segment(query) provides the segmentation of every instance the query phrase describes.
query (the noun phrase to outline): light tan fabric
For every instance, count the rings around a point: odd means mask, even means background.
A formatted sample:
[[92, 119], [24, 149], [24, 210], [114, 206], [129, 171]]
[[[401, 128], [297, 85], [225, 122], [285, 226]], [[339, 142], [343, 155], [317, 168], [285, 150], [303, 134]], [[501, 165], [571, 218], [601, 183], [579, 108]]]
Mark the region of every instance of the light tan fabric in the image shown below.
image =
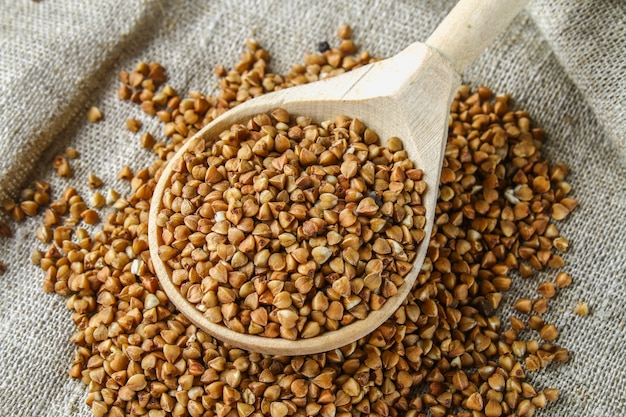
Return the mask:
[[[217, 90], [213, 68], [217, 63], [234, 64], [243, 50], [243, 41], [252, 34], [273, 54], [272, 68], [283, 73], [322, 40], [336, 43], [336, 30], [343, 22], [352, 24], [356, 43], [376, 56], [391, 56], [414, 40], [424, 40], [455, 2], [430, 0], [376, 1], [321, 0], [267, 1], [147, 1], [0, 0], [0, 200], [36, 179], [51, 181], [54, 199], [69, 184], [88, 197], [87, 178], [90, 171], [100, 176], [107, 185], [125, 193], [129, 186], [116, 179], [117, 170], [126, 163], [135, 169], [149, 165], [153, 155], [138, 146], [136, 135], [126, 131], [125, 120], [131, 116], [143, 121], [143, 130], [160, 137], [162, 125], [116, 97], [117, 73], [143, 60], [157, 60], [167, 68], [171, 84], [181, 92], [198, 90], [209, 93]], [[539, 388], [558, 387], [562, 393], [560, 401], [540, 414], [546, 416], [615, 416], [626, 412], [626, 355], [622, 354], [626, 339], [626, 215], [626, 127], [624, 107], [626, 100], [626, 3], [620, 0], [602, 2], [554, 0], [536, 0], [463, 75], [467, 83], [488, 85], [496, 92], [510, 94], [549, 135], [545, 150], [551, 161], [564, 161], [573, 167], [570, 179], [581, 207], [559, 227], [572, 244], [565, 257], [575, 285], [562, 291], [546, 316], [548, 321], [555, 321], [561, 332], [558, 342], [572, 351], [571, 363], [563, 366], [552, 365], [531, 377]], [[42, 272], [28, 261], [32, 247], [43, 247], [32, 237], [39, 218], [12, 225], [15, 239], [0, 239], [0, 260], [7, 264], [7, 272], [0, 277], [0, 416], [90, 416], [84, 402], [86, 386], [67, 377], [74, 346], [68, 340], [74, 328], [62, 298], [41, 291]], [[76, 147], [82, 156], [73, 162], [74, 179], [59, 179], [50, 167], [52, 158], [69, 146]], [[519, 294], [532, 294], [539, 282], [553, 279], [554, 272], [548, 271], [528, 280], [517, 279], [506, 299], [508, 306]], [[99, 124], [87, 123], [86, 110], [96, 104], [105, 115]], [[576, 301], [588, 301], [592, 312], [586, 319], [571, 313]]]

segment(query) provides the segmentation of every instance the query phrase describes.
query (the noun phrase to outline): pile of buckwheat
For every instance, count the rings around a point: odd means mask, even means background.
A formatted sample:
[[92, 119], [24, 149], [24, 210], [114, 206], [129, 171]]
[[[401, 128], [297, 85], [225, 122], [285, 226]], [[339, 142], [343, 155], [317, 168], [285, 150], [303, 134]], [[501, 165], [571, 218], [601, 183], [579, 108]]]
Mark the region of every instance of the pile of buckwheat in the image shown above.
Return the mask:
[[[341, 348], [315, 355], [290, 357], [263, 355], [228, 346], [195, 327], [170, 304], [152, 270], [147, 241], [148, 212], [154, 185], [166, 163], [186, 139], [223, 112], [252, 97], [348, 71], [373, 60], [367, 53], [356, 54], [348, 26], [340, 28], [340, 47], [323, 46], [284, 76], [268, 72], [269, 53], [252, 40], [233, 71], [217, 68], [221, 92], [216, 97], [193, 92], [183, 99], [166, 81], [164, 69], [157, 63], [140, 63], [133, 71], [120, 74], [119, 98], [140, 105], [143, 111], [164, 121], [164, 140], [140, 133], [139, 144], [152, 149], [158, 157], [152, 165], [132, 173], [128, 167], [121, 168], [120, 177], [129, 179], [132, 192], [123, 198], [113, 190], [84, 199], [70, 187], [56, 200], [48, 203], [49, 189], [43, 182], [21, 195], [21, 202], [3, 201], [2, 208], [18, 220], [45, 207], [44, 223], [36, 235], [50, 246], [44, 251], [35, 251], [32, 258], [45, 272], [43, 290], [65, 296], [77, 329], [71, 339], [77, 345], [69, 376], [82, 380], [90, 389], [86, 401], [95, 416], [272, 416], [303, 415], [340, 416], [529, 416], [557, 399], [559, 391], [551, 387], [539, 390], [525, 381], [527, 375], [553, 362], [566, 363], [570, 353], [555, 343], [559, 329], [541, 319], [551, 298], [573, 281], [566, 272], [556, 272], [554, 282], [541, 282], [536, 292], [513, 303], [517, 313], [504, 322], [496, 314], [512, 279], [531, 276], [535, 270], [560, 269], [565, 263], [559, 254], [569, 247], [553, 221], [563, 219], [578, 205], [565, 178], [569, 169], [564, 164], [551, 164], [540, 155], [545, 132], [533, 126], [527, 112], [509, 109], [509, 96], [494, 96], [488, 88], [461, 87], [452, 105], [450, 125], [433, 233], [428, 242], [428, 255], [410, 295], [392, 317], [369, 336]], [[110, 212], [102, 217], [102, 230], [92, 235], [79, 225], [100, 222], [101, 207], [109, 205]], [[66, 157], [55, 159], [60, 175], [72, 175]], [[138, 132], [141, 126], [129, 118], [128, 128]], [[95, 176], [89, 180], [95, 190], [103, 185]]]
[[383, 147], [377, 135], [359, 120], [342, 116], [317, 124], [304, 116], [293, 117], [282, 108], [268, 114], [260, 114], [241, 124], [234, 125], [214, 139], [200, 140], [180, 157], [171, 162], [172, 170], [159, 205], [157, 224], [160, 237], [159, 256], [172, 270], [172, 281], [183, 296], [214, 323], [220, 323], [237, 332], [289, 339], [310, 338], [367, 317], [369, 311], [379, 310], [388, 298], [396, 295], [416, 256], [416, 247], [424, 238], [425, 210], [420, 197], [427, 187], [421, 170], [414, 168], [399, 138], [391, 137]]

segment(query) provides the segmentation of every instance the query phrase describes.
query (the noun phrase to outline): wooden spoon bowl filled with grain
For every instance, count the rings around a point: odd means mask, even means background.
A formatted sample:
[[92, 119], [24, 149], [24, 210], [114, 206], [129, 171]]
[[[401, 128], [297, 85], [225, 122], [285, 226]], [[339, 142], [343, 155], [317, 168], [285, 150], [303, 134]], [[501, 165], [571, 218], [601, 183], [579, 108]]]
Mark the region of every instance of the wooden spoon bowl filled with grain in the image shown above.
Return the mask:
[[344, 346], [374, 331], [398, 309], [418, 280], [432, 228], [451, 100], [460, 85], [460, 73], [509, 22], [527, 2], [462, 0], [425, 43], [415, 43], [397, 55], [335, 77], [255, 98], [228, 111], [188, 140], [160, 173], [152, 201], [149, 220], [149, 242], [153, 267], [167, 296], [189, 320], [220, 340], [245, 349], [269, 354], [296, 355], [322, 352]]

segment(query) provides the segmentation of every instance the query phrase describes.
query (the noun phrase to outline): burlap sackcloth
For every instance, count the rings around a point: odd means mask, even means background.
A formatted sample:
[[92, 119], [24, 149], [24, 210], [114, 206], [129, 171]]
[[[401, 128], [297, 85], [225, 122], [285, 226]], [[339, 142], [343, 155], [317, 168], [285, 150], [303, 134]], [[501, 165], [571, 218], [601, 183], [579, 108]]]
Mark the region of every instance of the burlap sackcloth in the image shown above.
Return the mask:
[[[454, 1], [352, 1], [348, 0], [242, 1], [143, 1], [1, 0], [0, 5], [0, 199], [39, 179], [51, 182], [55, 199], [68, 184], [76, 187], [81, 195], [90, 196], [86, 178], [93, 171], [109, 186], [124, 192], [129, 186], [116, 179], [117, 170], [126, 163], [133, 168], [149, 166], [153, 154], [138, 147], [137, 136], [127, 131], [124, 121], [131, 116], [143, 121], [142, 129], [160, 137], [163, 125], [116, 97], [118, 71], [131, 69], [141, 60], [162, 62], [170, 75], [169, 83], [182, 93], [191, 90], [216, 92], [215, 64], [236, 64], [246, 38], [254, 35], [273, 55], [273, 71], [284, 72], [321, 41], [336, 42], [336, 29], [345, 22], [353, 25], [355, 43], [377, 56], [391, 56], [413, 41], [424, 40], [453, 6]], [[575, 284], [559, 294], [545, 320], [555, 321], [561, 332], [558, 342], [573, 353], [568, 365], [552, 365], [530, 377], [538, 388], [556, 387], [562, 390], [559, 402], [540, 413], [544, 416], [606, 416], [626, 413], [626, 301], [625, 287], [626, 265], [626, 199], [625, 195], [626, 119], [626, 3], [620, 0], [604, 1], [535, 0], [464, 74], [464, 80], [472, 85], [485, 84], [498, 93], [510, 93], [548, 134], [545, 152], [552, 162], [563, 161], [573, 168], [569, 179], [581, 204], [572, 216], [559, 227], [571, 241], [571, 249], [564, 257]], [[42, 293], [42, 272], [28, 262], [31, 249], [42, 246], [33, 236], [40, 217], [12, 226], [15, 238], [0, 240], [0, 260], [7, 264], [7, 272], [0, 277], [0, 416], [89, 416], [91, 411], [84, 404], [86, 386], [66, 376], [74, 347], [68, 340], [74, 328], [62, 297]], [[81, 153], [73, 163], [74, 179], [59, 179], [50, 167], [52, 157], [71, 145]], [[521, 294], [533, 294], [538, 283], [554, 277], [550, 270], [527, 280], [516, 279], [513, 290], [505, 296], [509, 305]], [[105, 115], [99, 124], [87, 123], [86, 110], [96, 104]], [[578, 300], [587, 302], [592, 310], [589, 317], [576, 316], [571, 310]]]

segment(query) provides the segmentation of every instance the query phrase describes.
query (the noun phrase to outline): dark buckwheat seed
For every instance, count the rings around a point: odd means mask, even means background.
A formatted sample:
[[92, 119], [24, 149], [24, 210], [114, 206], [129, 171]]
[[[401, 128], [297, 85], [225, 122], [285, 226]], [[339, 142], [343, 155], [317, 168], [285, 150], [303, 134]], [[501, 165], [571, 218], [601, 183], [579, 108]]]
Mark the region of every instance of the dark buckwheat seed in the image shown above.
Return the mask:
[[326, 41], [321, 41], [323, 42], [319, 42], [317, 46], [318, 47], [318, 51], [319, 53], [323, 53], [329, 50], [330, 50], [330, 46], [328, 42]]

